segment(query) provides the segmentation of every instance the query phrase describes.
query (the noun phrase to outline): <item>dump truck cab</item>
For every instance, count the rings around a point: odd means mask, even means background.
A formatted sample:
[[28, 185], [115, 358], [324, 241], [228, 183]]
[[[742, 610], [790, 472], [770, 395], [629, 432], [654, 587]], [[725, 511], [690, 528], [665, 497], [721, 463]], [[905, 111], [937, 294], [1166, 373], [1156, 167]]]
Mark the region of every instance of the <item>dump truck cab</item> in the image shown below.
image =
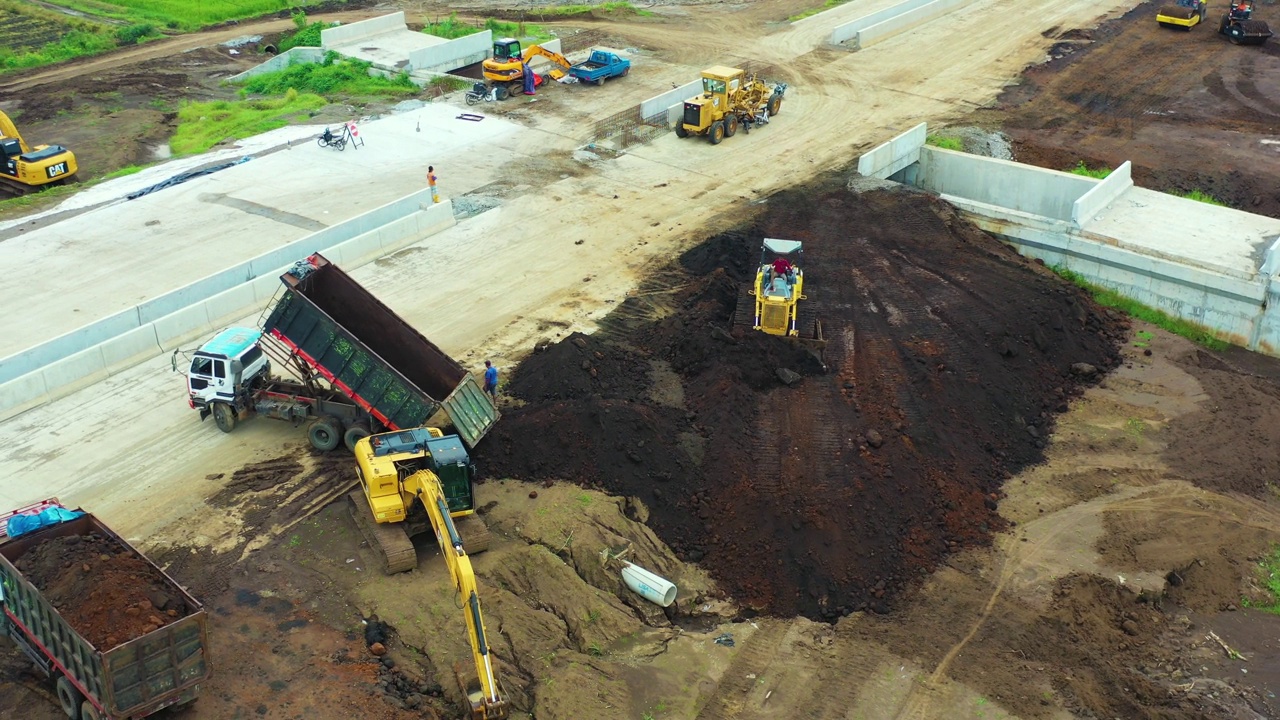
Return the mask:
[[[756, 301], [755, 328], [769, 334], [784, 336], [795, 336], [799, 335], [797, 324], [798, 301], [804, 299], [803, 292], [804, 275], [801, 267], [802, 243], [798, 241], [767, 238], [762, 243], [761, 257], [753, 291]], [[775, 266], [788, 268], [782, 272], [775, 271]]]
[[247, 391], [256, 380], [268, 376], [271, 364], [258, 343], [263, 333], [257, 329], [238, 327], [232, 327], [224, 330], [203, 345], [195, 352], [187, 373], [187, 381], [190, 407], [200, 410], [202, 420], [210, 414], [212, 403], [225, 402], [240, 412], [247, 399]]
[[702, 93], [686, 101], [680, 126], [686, 134], [705, 134], [714, 122], [721, 120], [730, 107], [730, 98], [742, 88], [745, 78], [745, 70], [723, 66], [715, 66], [701, 72]]

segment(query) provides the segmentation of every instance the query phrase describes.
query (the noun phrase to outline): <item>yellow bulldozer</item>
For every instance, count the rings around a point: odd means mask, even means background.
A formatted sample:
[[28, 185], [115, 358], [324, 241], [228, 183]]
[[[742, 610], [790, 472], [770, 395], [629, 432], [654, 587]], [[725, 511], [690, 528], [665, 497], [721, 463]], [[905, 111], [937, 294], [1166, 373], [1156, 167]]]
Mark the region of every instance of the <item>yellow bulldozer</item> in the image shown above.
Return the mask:
[[767, 334], [789, 338], [821, 351], [826, 345], [820, 320], [813, 316], [802, 302], [808, 299], [804, 292], [805, 277], [801, 262], [803, 246], [800, 241], [766, 238], [762, 242], [761, 257], [753, 285], [739, 301], [735, 316], [735, 324], [747, 325]]
[[734, 136], [740, 128], [748, 132], [754, 126], [762, 126], [779, 113], [787, 85], [780, 83], [771, 88], [754, 76], [747, 78], [745, 70], [723, 66], [715, 66], [701, 72], [702, 92], [684, 103], [683, 114], [676, 126], [677, 137], [684, 138], [694, 135], [706, 135], [712, 145], [718, 144], [725, 138]]
[[[559, 80], [567, 74], [571, 66], [568, 60], [562, 55], [536, 44], [530, 46], [522, 51], [520, 41], [514, 38], [498, 38], [493, 45], [492, 56], [482, 62], [482, 72], [485, 79], [494, 87], [495, 99], [504, 100], [522, 91], [524, 80], [524, 69], [532, 58], [540, 56], [545, 58], [551, 62], [552, 68], [547, 74], [554, 79]], [[541, 83], [541, 77], [535, 74], [535, 85]]]
[[46, 186], [73, 180], [78, 168], [74, 154], [69, 150], [59, 145], [39, 145], [32, 147], [27, 144], [8, 115], [0, 110], [0, 189], [19, 196]]
[[425, 427], [371, 435], [358, 441], [354, 451], [362, 489], [350, 495], [353, 517], [371, 547], [381, 555], [387, 574], [413, 569], [418, 562], [410, 536], [424, 530], [433, 531], [457, 593], [456, 604], [463, 612], [474, 665], [474, 675], [465, 671], [462, 662], [454, 666], [456, 679], [469, 707], [469, 720], [502, 720], [510, 715], [510, 705], [502, 693], [488, 642], [470, 556], [488, 549], [489, 535], [482, 521], [474, 515], [473, 477], [475, 468], [458, 436], [445, 436], [438, 429]]

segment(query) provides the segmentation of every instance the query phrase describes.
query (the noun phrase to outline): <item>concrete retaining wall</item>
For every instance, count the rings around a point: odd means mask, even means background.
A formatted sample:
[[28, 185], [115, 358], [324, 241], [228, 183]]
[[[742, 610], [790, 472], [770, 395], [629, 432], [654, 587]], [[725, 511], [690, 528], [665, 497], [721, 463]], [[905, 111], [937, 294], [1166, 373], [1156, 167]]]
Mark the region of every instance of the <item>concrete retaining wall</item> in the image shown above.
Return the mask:
[[1072, 221], [1076, 201], [1099, 184], [1100, 180], [1006, 161], [926, 146], [921, 148], [919, 174], [916, 184], [925, 189], [939, 194], [955, 196], [990, 205], [1064, 221]]
[[921, 151], [927, 139], [927, 123], [921, 123], [868, 152], [858, 159], [858, 174], [865, 176], [886, 179], [920, 160]]
[[912, 11], [934, 0], [905, 0], [905, 1], [884, 9], [871, 13], [835, 27], [832, 32], [831, 39], [831, 44], [840, 44], [856, 38], [858, 32], [885, 21]]
[[401, 11], [388, 15], [331, 28], [323, 29], [321, 33], [321, 47], [325, 50], [330, 50], [338, 46], [352, 43], [371, 36], [397, 30], [407, 29], [405, 13]]
[[490, 54], [492, 47], [492, 31], [486, 31], [451, 40], [447, 42], [416, 50], [410, 52], [408, 68], [412, 70], [432, 72], [445, 72], [482, 61]]
[[[1123, 211], [1124, 204], [1112, 206], [1121, 196], [1134, 191], [1127, 162], [1104, 181], [922, 145], [926, 129], [922, 124], [870, 151], [859, 160], [859, 173], [883, 177], [889, 174], [936, 193], [960, 209], [974, 224], [1012, 244], [1022, 254], [1078, 273], [1089, 281], [1177, 317], [1203, 326], [1222, 339], [1269, 355], [1280, 355], [1280, 236], [1263, 236], [1271, 240], [1255, 272], [1167, 255], [1156, 249], [1144, 248], [1133, 239], [1099, 234], [1097, 227], [1116, 227], [1089, 222], [1109, 205], [1112, 213]], [[1231, 216], [1204, 221], [1214, 227], [1254, 227], [1271, 221], [1236, 210], [1200, 207], [1193, 201], [1162, 195], [1178, 213], [1189, 212], [1193, 218], [1210, 211]], [[1215, 242], [1211, 232], [1206, 242]], [[915, 152], [920, 159], [912, 165]]]
[[1083, 226], [1099, 212], [1125, 192], [1134, 186], [1131, 176], [1131, 162], [1126, 161], [1118, 168], [1112, 171], [1108, 176], [1073, 203], [1072, 219], [1079, 226]]
[[294, 47], [257, 66], [229, 78], [228, 81], [235, 83], [242, 82], [256, 75], [283, 70], [293, 64], [310, 63], [318, 63], [322, 61], [325, 54], [324, 49], [312, 47]]
[[908, 5], [914, 6], [870, 26], [857, 30], [853, 38], [855, 49], [864, 49], [874, 44], [921, 25], [970, 4], [975, 0], [934, 0], [919, 5], [917, 0], [908, 0], [907, 2], [895, 7], [895, 9]]
[[685, 85], [665, 92], [659, 95], [644, 101], [640, 105], [640, 112], [641, 118], [648, 118], [658, 114], [664, 109], [669, 109], [673, 107], [682, 107], [685, 100], [699, 93], [703, 85], [700, 78]]
[[424, 190], [302, 239], [223, 272], [208, 276], [193, 284], [0, 361], [0, 420], [75, 391], [133, 364], [202, 337], [265, 306], [280, 288], [279, 275], [296, 261], [320, 250], [347, 271], [454, 225], [451, 202], [431, 203], [429, 190]]

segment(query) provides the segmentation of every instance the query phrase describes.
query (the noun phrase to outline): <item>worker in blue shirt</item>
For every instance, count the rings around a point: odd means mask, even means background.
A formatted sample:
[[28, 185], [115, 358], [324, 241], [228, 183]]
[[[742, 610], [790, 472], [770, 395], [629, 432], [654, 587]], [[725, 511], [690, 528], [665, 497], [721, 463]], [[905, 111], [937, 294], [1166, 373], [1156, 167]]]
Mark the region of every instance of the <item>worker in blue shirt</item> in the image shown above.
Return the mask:
[[484, 389], [491, 397], [496, 404], [496, 392], [498, 381], [498, 372], [497, 368], [493, 366], [491, 361], [485, 360], [484, 383]]

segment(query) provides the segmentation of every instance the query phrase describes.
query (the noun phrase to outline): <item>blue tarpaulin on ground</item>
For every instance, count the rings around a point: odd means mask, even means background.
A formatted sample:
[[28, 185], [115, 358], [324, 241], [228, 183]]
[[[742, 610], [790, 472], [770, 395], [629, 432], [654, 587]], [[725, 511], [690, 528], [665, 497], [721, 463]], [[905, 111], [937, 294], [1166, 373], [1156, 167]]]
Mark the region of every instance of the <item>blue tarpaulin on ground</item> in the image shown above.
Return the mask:
[[69, 510], [58, 507], [53, 507], [33, 515], [17, 515], [9, 519], [7, 527], [7, 534], [11, 537], [15, 537], [49, 526], [75, 519], [85, 514], [83, 512]]

